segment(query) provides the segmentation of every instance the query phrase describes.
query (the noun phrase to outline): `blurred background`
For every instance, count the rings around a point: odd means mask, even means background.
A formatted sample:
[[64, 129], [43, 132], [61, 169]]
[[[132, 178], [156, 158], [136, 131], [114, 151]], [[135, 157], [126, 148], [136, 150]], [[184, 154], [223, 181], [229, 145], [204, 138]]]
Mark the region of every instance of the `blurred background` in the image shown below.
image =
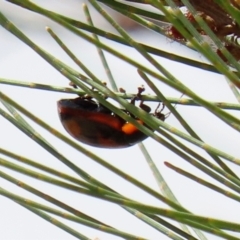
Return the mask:
[[[181, 204], [196, 214], [239, 222], [240, 210], [236, 202], [225, 197], [184, 178], [169, 169], [164, 165], [164, 161], [168, 161], [215, 184], [221, 186], [218, 182], [210, 178], [153, 140], [148, 138], [144, 143], [162, 174]], [[55, 42], [45, 29], [46, 26], [50, 27], [87, 67], [91, 70], [101, 79], [107, 82], [106, 75], [95, 47], [47, 18], [15, 6], [7, 1], [0, 0], [0, 9], [3, 14], [36, 44], [77, 71], [82, 72], [62, 50]], [[30, 184], [47, 194], [53, 195], [58, 199], [83, 212], [121, 230], [153, 240], [158, 239], [170, 239], [148, 226], [119, 207], [113, 204], [69, 191], [50, 185], [1, 167], [1, 170], [24, 182]], [[0, 78], [68, 87], [69, 82], [67, 79], [53, 68], [31, 49], [10, 33], [1, 27], [0, 32]], [[0, 196], [0, 225], [1, 239], [7, 240], [48, 239], [70, 240], [76, 238], [47, 222], [8, 199]], [[177, 109], [206, 143], [239, 158], [239, 146], [240, 142], [239, 133], [218, 120], [210, 112], [198, 107], [177, 105]], [[126, 196], [141, 202], [160, 207], [168, 207], [93, 161], [65, 144], [29, 120], [26, 120], [56, 148], [62, 150], [69, 159], [99, 180]], [[198, 93], [202, 97], [212, 101], [237, 102], [227, 87], [226, 81], [221, 75], [201, 70], [155, 56], [154, 58], [187, 86]], [[1, 84], [1, 90], [36, 115], [63, 133], [67, 135], [58, 118], [56, 103], [59, 99], [75, 97], [76, 95], [9, 86]], [[35, 143], [1, 116], [0, 121], [1, 136], [0, 141], [0, 147], [33, 159], [38, 162], [49, 166], [77, 177], [75, 173]], [[158, 187], [148, 166], [137, 146], [118, 150], [100, 149], [84, 145], [85, 147], [120, 169], [158, 191]], [[135, 40], [171, 53], [187, 56], [201, 62], [207, 62], [201, 55], [183, 46], [144, 28], [111, 11], [111, 15], [122, 25]], [[136, 69], [106, 52], [105, 54], [118, 87], [124, 88], [127, 92], [136, 93], [138, 87], [144, 83], [138, 74]], [[86, 22], [82, 7], [84, 1], [74, 0], [39, 0], [34, 2], [43, 7], [78, 20]], [[102, 240], [122, 239], [93, 229], [61, 219], [65, 223], [93, 239], [97, 237]], [[155, 69], [133, 49], [103, 38], [103, 42], [145, 65]], [[0, 178], [0, 185], [9, 191], [45, 204], [45, 201], [18, 187]], [[98, 14], [89, 6], [95, 24], [99, 28], [116, 33], [112, 27]], [[159, 82], [155, 83], [167, 97], [180, 97], [180, 93]], [[171, 125], [184, 131], [174, 117], [170, 115], [166, 122]], [[209, 159], [205, 152], [181, 140], [187, 145]], [[240, 169], [228, 162], [238, 174]], [[149, 103], [152, 109], [156, 108], [157, 103]], [[146, 94], [152, 94], [151, 90], [146, 86]], [[238, 111], [229, 111], [234, 115], [239, 116]], [[211, 235], [208, 239], [219, 239]]]

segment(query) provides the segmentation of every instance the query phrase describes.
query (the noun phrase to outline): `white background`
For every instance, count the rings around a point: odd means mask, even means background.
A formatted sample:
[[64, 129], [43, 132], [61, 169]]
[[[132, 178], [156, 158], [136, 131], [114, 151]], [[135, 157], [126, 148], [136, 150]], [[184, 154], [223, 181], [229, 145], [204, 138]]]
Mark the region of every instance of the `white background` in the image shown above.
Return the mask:
[[[240, 218], [240, 211], [238, 203], [207, 189], [173, 172], [164, 165], [164, 161], [168, 161], [217, 185], [224, 187], [187, 163], [185, 161], [151, 139], [147, 139], [144, 143], [162, 174], [181, 204], [196, 214], [238, 222]], [[49, 20], [0, 0], [0, 10], [34, 42], [75, 69], [81, 71], [58, 46], [45, 30], [46, 26], [50, 26], [75, 54], [103, 81], [107, 81], [106, 76], [100, 61], [95, 47]], [[59, 188], [0, 167], [0, 170], [5, 172], [47, 194], [51, 195], [77, 209], [119, 229], [149, 239], [170, 239], [137, 219], [115, 205]], [[55, 70], [32, 50], [0, 26], [0, 77], [22, 81], [49, 84], [57, 86], [68, 86], [68, 80]], [[0, 227], [1, 239], [10, 240], [45, 239], [77, 239], [72, 236], [38, 217], [5, 197], [0, 197]], [[240, 157], [239, 150], [240, 142], [239, 133], [228, 127], [204, 109], [188, 106], [177, 106], [177, 110], [182, 114], [205, 142], [238, 158]], [[65, 144], [33, 123], [29, 121], [52, 145], [61, 150], [67, 158], [96, 178], [126, 196], [144, 203], [162, 207], [167, 207], [101, 166]], [[214, 101], [236, 102], [226, 83], [225, 79], [220, 75], [184, 66], [155, 56], [158, 61], [190, 88], [204, 98]], [[74, 96], [68, 94], [1, 85], [1, 90], [36, 115], [63, 133], [65, 132], [58, 118], [56, 104], [59, 99]], [[0, 147], [30, 158], [36, 161], [77, 177], [75, 173], [66, 167], [56, 159], [26, 136], [5, 119], [0, 116]], [[84, 146], [110, 163], [156, 190], [159, 190], [154, 178], [137, 146], [125, 149], [117, 150], [100, 149]], [[178, 44], [173, 43], [167, 39], [151, 32], [141, 29], [130, 33], [135, 39], [166, 51], [183, 55], [204, 62], [204, 58], [198, 54]], [[117, 84], [132, 93], [136, 92], [136, 88], [144, 83], [137, 73], [135, 68], [106, 53], [107, 58]], [[76, 19], [84, 19], [81, 1], [73, 0], [52, 1], [36, 1], [47, 7]], [[90, 238], [98, 237], [102, 240], [121, 239], [114, 236], [77, 224], [59, 219]], [[0, 186], [7, 190], [33, 200], [47, 204], [45, 201], [0, 178]], [[139, 54], [134, 50], [112, 42], [104, 40], [108, 44], [131, 57], [140, 61]], [[180, 97], [179, 93], [160, 83], [156, 83], [164, 94], [169, 97]], [[97, 26], [110, 31], [108, 26], [100, 17], [96, 16]], [[182, 129], [174, 117], [170, 116], [166, 122], [176, 127]], [[208, 155], [194, 146], [190, 146], [207, 158]], [[237, 174], [239, 173], [239, 167], [229, 163]], [[231, 111], [235, 116], [240, 114], [236, 111]], [[219, 239], [211, 235], [207, 235], [211, 239]], [[140, 60], [143, 64], [149, 65], [145, 60]], [[151, 93], [149, 88], [145, 93]], [[153, 108], [157, 105], [152, 103]]]

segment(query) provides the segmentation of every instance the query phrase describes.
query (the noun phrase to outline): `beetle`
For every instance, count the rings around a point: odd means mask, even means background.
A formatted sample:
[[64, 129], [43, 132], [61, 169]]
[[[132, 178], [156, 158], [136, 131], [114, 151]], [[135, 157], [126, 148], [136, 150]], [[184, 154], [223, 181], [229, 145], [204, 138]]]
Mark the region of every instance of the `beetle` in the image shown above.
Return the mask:
[[[131, 123], [126, 121], [102, 105], [97, 101], [88, 96], [80, 96], [74, 99], [62, 99], [57, 102], [59, 118], [64, 128], [72, 137], [81, 142], [99, 148], [124, 148], [132, 146], [142, 141], [148, 137]], [[141, 99], [141, 94], [144, 90], [144, 88], [138, 88], [138, 94], [130, 101], [134, 105], [136, 100], [141, 100], [139, 107], [147, 112], [151, 113], [151, 108], [143, 103]], [[165, 116], [162, 112], [164, 105], [160, 111], [159, 110], [160, 103], [152, 115], [163, 121], [165, 120]], [[130, 116], [131, 116], [140, 123], [144, 125], [143, 121], [129, 113], [127, 110], [121, 109]]]

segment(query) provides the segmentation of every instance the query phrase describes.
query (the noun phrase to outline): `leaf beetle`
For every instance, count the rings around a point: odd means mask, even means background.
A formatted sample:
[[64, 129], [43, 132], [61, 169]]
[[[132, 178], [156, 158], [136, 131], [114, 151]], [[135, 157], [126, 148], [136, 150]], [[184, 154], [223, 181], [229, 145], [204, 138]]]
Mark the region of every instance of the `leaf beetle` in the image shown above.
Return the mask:
[[[88, 96], [80, 96], [74, 99], [62, 99], [57, 102], [59, 118], [66, 131], [74, 138], [79, 141], [88, 145], [100, 148], [112, 148], [112, 149], [129, 147], [141, 142], [148, 137], [132, 124], [126, 121], [105, 107], [95, 100]], [[140, 87], [136, 96], [130, 101], [134, 105], [136, 100], [141, 100], [139, 107], [147, 112], [151, 113], [151, 108], [143, 103], [141, 99], [141, 93], [146, 89]], [[164, 108], [164, 104], [161, 110], [159, 110], [160, 103], [152, 115], [163, 121], [165, 120], [165, 116], [162, 112]], [[136, 119], [139, 123], [144, 124], [140, 119], [135, 117], [126, 110], [123, 109], [124, 112]]]

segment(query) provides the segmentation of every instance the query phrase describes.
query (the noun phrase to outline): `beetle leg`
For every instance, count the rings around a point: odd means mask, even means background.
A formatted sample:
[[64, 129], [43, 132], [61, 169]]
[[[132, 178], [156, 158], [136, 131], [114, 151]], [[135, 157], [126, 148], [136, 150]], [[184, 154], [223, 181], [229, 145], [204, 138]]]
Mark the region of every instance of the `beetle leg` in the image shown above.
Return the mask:
[[162, 102], [162, 107], [160, 111], [159, 109], [161, 104], [160, 102], [155, 110], [155, 114], [160, 113], [164, 110], [165, 106], [164, 102], [163, 104]]
[[151, 108], [147, 105], [146, 105], [142, 102], [144, 102], [142, 99], [142, 92], [146, 91], [144, 90], [146, 89], [142, 86], [143, 87], [138, 87], [138, 93], [132, 98], [130, 103], [135, 105], [136, 100], [141, 100], [140, 104], [139, 105], [140, 108], [149, 113], [151, 110]]
[[139, 87], [138, 90], [138, 94], [136, 96], [137, 99], [136, 100], [138, 99], [141, 100], [139, 106], [140, 108], [149, 113], [151, 112], [151, 109], [148, 105], [144, 104], [144, 100], [142, 100], [142, 92], [146, 91], [144, 90], [146, 89], [142, 86], [143, 87]]
[[151, 108], [147, 105], [142, 102], [144, 102], [142, 99], [139, 105], [140, 108], [148, 113], [152, 112], [151, 111]]
[[165, 105], [166, 104], [162, 103], [162, 108], [159, 110], [161, 104], [159, 103], [156, 109], [155, 110], [154, 114], [153, 115], [159, 119], [163, 121], [170, 115], [167, 116], [167, 113], [166, 115], [162, 113], [163, 109], [164, 111]]
[[138, 93], [132, 98], [130, 103], [135, 105], [136, 100], [141, 100], [142, 98], [142, 92], [146, 91], [144, 90], [146, 89], [142, 86], [143, 87], [138, 87]]

